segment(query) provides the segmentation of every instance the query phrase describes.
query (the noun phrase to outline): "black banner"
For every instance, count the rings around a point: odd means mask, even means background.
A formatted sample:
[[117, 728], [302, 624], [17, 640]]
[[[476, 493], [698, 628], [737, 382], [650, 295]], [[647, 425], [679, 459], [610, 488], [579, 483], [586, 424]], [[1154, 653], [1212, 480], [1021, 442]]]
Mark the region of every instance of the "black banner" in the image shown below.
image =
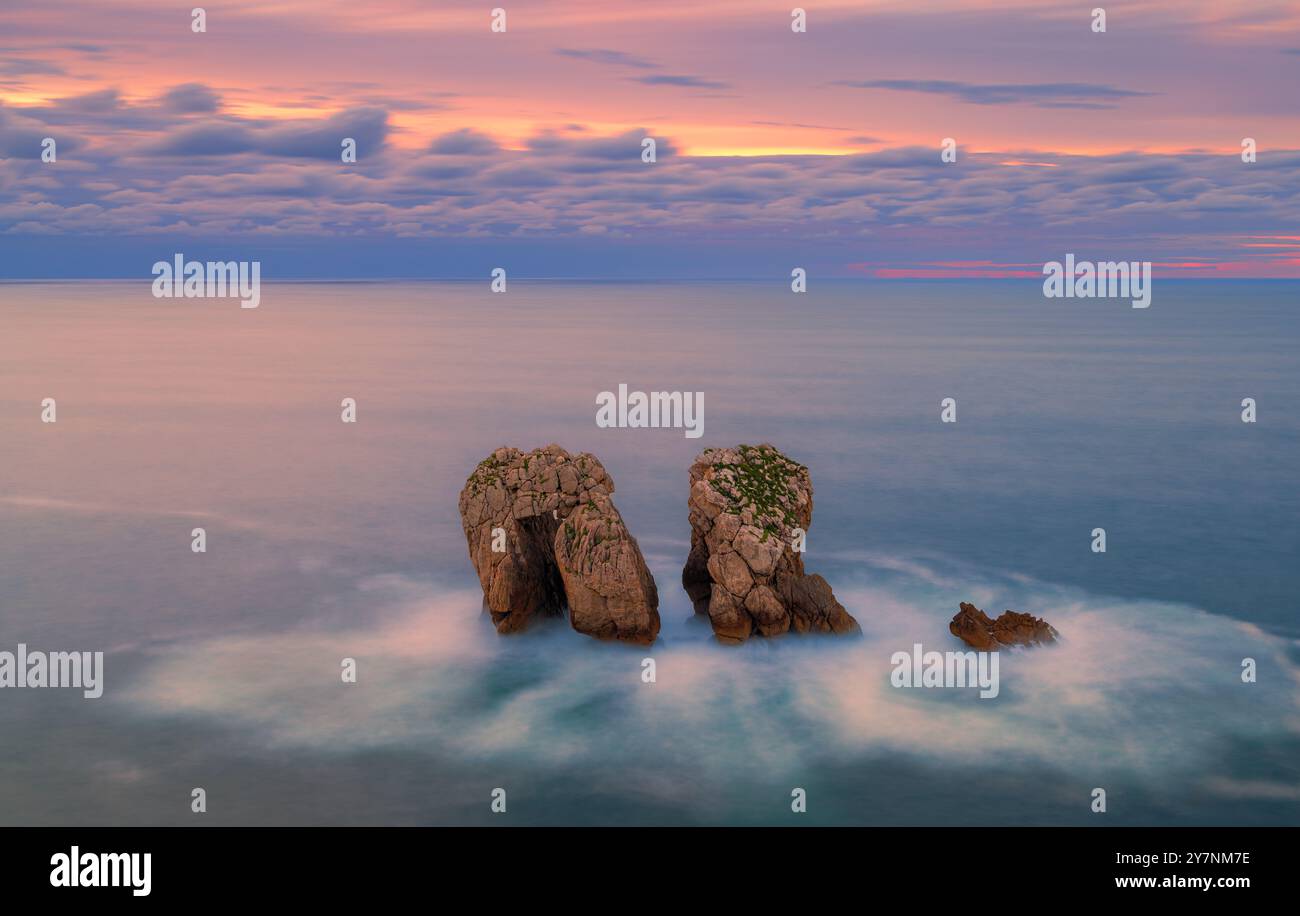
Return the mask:
[[239, 902], [288, 895], [301, 903], [380, 900], [401, 893], [491, 888], [493, 894], [535, 896], [545, 886], [587, 895], [596, 890], [652, 892], [658, 882], [666, 893], [699, 883], [744, 897], [775, 883], [772, 893], [791, 892], [809, 882], [842, 881], [870, 899], [943, 897], [966, 891], [1042, 892], [1056, 899], [1106, 898], [1185, 903], [1192, 897], [1227, 904], [1255, 891], [1285, 891], [1292, 879], [1285, 876], [1299, 835], [1296, 829], [1178, 828], [856, 828], [835, 829], [382, 828], [32, 829], [0, 830], [5, 899], [78, 897], [83, 901]]

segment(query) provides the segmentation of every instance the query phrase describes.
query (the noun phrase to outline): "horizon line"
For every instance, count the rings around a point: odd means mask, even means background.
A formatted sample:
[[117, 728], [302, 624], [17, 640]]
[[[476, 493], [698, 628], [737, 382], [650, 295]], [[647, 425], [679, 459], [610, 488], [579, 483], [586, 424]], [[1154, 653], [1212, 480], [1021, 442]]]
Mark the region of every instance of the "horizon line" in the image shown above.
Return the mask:
[[[764, 275], [717, 277], [620, 277], [598, 276], [536, 276], [519, 275], [508, 278], [513, 282], [682, 283], [788, 282], [789, 278], [783, 275]], [[393, 283], [400, 282], [441, 283], [478, 283], [490, 281], [490, 276], [385, 276], [350, 277], [292, 276], [262, 279], [267, 284], [292, 283]], [[815, 282], [942, 282], [965, 281], [996, 282], [1042, 282], [1038, 276], [1000, 276], [978, 275], [948, 276], [913, 276], [836, 275], [816, 278]], [[152, 276], [131, 277], [115, 276], [87, 277], [34, 276], [30, 277], [0, 277], [0, 285], [44, 283], [152, 283]], [[1217, 276], [1175, 275], [1162, 277], [1162, 282], [1225, 282], [1248, 281], [1273, 282], [1299, 282], [1300, 277], [1252, 276]]]

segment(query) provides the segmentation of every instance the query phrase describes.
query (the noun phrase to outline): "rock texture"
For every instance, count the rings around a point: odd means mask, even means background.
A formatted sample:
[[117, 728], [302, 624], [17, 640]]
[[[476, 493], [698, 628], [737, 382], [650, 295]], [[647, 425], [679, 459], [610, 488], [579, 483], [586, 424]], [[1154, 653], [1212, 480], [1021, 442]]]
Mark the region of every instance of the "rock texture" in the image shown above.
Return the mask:
[[962, 602], [958, 613], [949, 624], [950, 632], [974, 648], [982, 650], [992, 650], [1013, 646], [1032, 646], [1054, 643], [1060, 634], [1044, 620], [1025, 613], [1007, 610], [995, 620], [970, 603]]
[[459, 495], [459, 509], [472, 563], [477, 571], [493, 623], [501, 634], [523, 630], [538, 615], [560, 615], [567, 605], [574, 630], [596, 637], [646, 644], [655, 641], [660, 625], [657, 590], [635, 539], [630, 535], [610, 497], [615, 486], [600, 461], [586, 452], [573, 456], [555, 444], [527, 453], [508, 447], [499, 448], [477, 466]]
[[808, 469], [766, 445], [704, 450], [690, 468], [689, 518], [692, 531], [691, 550], [681, 579], [698, 613], [708, 614], [716, 637], [723, 642], [740, 643], [753, 634], [776, 636], [792, 629], [798, 632], [858, 633], [858, 624], [837, 601], [823, 577], [804, 573], [802, 553], [792, 549], [796, 528], [809, 530], [812, 514], [812, 487]]

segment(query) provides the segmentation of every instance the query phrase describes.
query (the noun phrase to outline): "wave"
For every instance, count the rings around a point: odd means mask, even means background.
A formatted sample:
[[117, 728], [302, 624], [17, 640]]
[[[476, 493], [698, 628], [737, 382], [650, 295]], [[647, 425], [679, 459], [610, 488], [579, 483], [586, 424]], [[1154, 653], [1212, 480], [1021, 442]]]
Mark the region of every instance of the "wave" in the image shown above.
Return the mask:
[[[967, 594], [997, 611], [992, 595], [1013, 592], [1021, 606], [1049, 619], [1064, 636], [1058, 646], [1003, 653], [999, 696], [981, 700], [976, 690], [899, 689], [890, 685], [891, 655], [916, 643], [941, 651], [960, 647], [946, 631], [953, 576], [902, 558], [858, 558], [858, 575], [840, 590], [840, 598], [863, 625], [863, 638], [791, 637], [727, 648], [711, 641], [708, 627], [670, 610], [662, 641], [648, 649], [593, 643], [556, 620], [516, 637], [499, 638], [482, 612], [479, 593], [395, 575], [364, 580], [356, 595], [357, 606], [383, 606], [378, 622], [355, 629], [225, 637], [158, 647], [123, 697], [135, 714], [209, 718], [247, 730], [257, 743], [335, 753], [383, 747], [451, 755], [463, 762], [525, 762], [530, 767], [619, 775], [624, 784], [671, 795], [683, 791], [669, 775], [691, 773], [706, 781], [796, 779], [811, 766], [897, 756], [933, 765], [1040, 766], [1075, 775], [1091, 786], [1112, 775], [1154, 783], [1185, 780], [1222, 797], [1277, 797], [1279, 782], [1205, 772], [1229, 746], [1300, 739], [1300, 670], [1289, 658], [1294, 645], [1257, 627], [1179, 605], [1102, 599], [1012, 574], [964, 584]], [[343, 657], [357, 659], [358, 684], [343, 686], [338, 672]], [[1242, 658], [1258, 663], [1258, 683], [1241, 682]], [[655, 660], [656, 682], [642, 683], [643, 659]]]

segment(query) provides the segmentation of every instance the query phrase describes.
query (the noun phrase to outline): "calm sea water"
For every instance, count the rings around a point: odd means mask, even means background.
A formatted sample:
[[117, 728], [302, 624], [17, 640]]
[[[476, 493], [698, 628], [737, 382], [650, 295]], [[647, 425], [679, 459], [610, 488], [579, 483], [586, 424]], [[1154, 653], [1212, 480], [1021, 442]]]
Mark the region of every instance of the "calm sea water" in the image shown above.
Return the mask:
[[[105, 697], [89, 702], [73, 691], [0, 690], [0, 824], [790, 823], [790, 789], [806, 788], [810, 811], [794, 822], [843, 824], [1300, 823], [1300, 414], [1300, 282], [1157, 282], [1149, 311], [1115, 301], [1043, 300], [1036, 282], [822, 282], [800, 297], [773, 283], [614, 284], [513, 281], [504, 296], [479, 283], [267, 284], [255, 312], [230, 300], [154, 301], [147, 283], [0, 284], [0, 648], [106, 651]], [[496, 446], [554, 443], [599, 455], [617, 483], [615, 499], [659, 581], [664, 632], [652, 651], [592, 643], [559, 624], [503, 640], [485, 619], [457, 517], [456, 494], [474, 464]], [[816, 496], [807, 560], [864, 626], [863, 640], [786, 639], [729, 649], [714, 644], [678, 585], [688, 543], [686, 468], [704, 446], [769, 441], [810, 467]], [[1001, 696], [891, 688], [891, 653], [912, 647], [957, 649], [945, 626], [961, 600], [1045, 615], [1065, 636], [1057, 649], [1003, 655]], [[594, 396], [623, 382], [633, 389], [704, 391], [705, 431], [597, 429]], [[359, 684], [340, 684], [341, 658], [358, 659]], [[208, 790], [208, 814], [189, 813], [193, 786]], [[358, 424], [338, 421], [343, 397], [358, 400]], [[1092, 788], [1108, 789], [1108, 813], [1089, 812]], [[190, 553], [190, 530], [207, 528], [208, 553]], [[958, 400], [958, 423], [938, 422], [944, 397]], [[488, 812], [495, 787], [508, 790], [508, 814]], [[1257, 399], [1259, 423], [1240, 422], [1242, 398]], [[657, 659], [658, 683], [640, 683], [644, 655]], [[39, 422], [44, 397], [57, 398], [58, 423]], [[1108, 553], [1090, 551], [1092, 528], [1107, 529]], [[1240, 682], [1242, 658], [1257, 660], [1258, 683]]]

